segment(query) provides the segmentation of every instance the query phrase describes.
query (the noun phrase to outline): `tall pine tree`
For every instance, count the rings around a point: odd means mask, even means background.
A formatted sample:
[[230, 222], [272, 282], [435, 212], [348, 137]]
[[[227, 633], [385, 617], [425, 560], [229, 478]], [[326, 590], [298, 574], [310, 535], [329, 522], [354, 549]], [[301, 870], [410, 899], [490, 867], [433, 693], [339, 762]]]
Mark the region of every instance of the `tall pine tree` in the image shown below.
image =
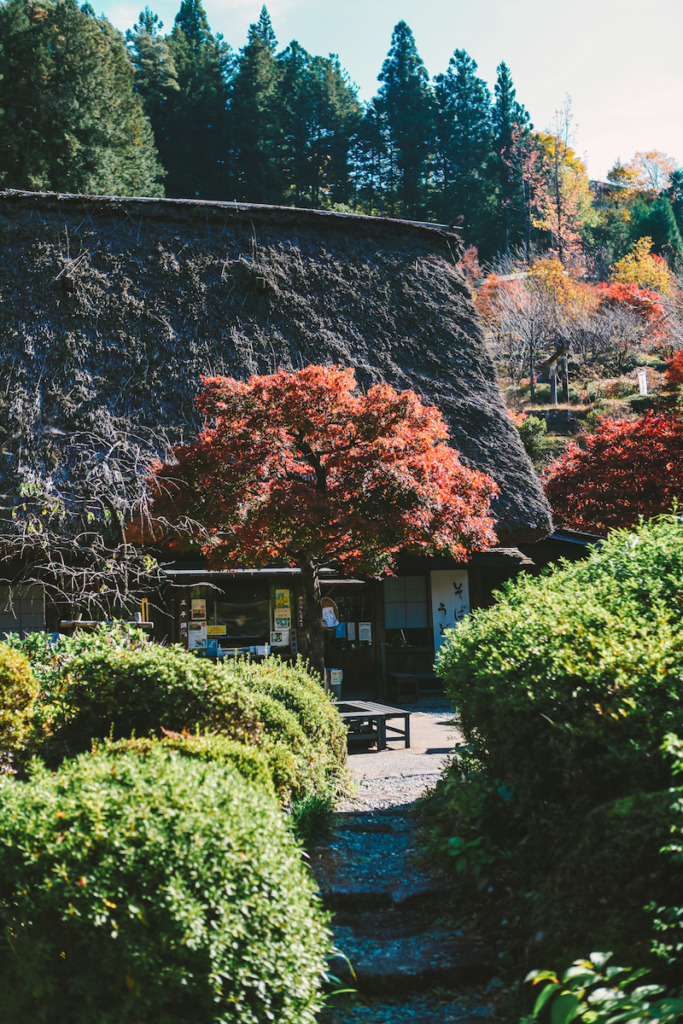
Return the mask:
[[163, 121], [162, 110], [174, 92], [179, 92], [179, 87], [176, 68], [168, 42], [161, 34], [163, 23], [147, 6], [133, 28], [126, 31], [126, 40], [135, 70], [135, 89], [142, 96], [145, 112], [151, 120], [156, 139], [157, 128]]
[[233, 190], [235, 199], [264, 203], [280, 203], [286, 200], [286, 187], [283, 172], [281, 93], [279, 86], [281, 69], [275, 56], [277, 42], [267, 10], [264, 5], [258, 22], [250, 25], [246, 45], [241, 51], [232, 87], [232, 127], [231, 131]]
[[80, 9], [74, 0], [38, 0], [30, 5], [23, 0], [8, 0], [0, 6], [0, 75], [3, 111], [0, 120], [0, 185], [6, 187], [123, 195], [162, 195], [162, 169], [157, 159], [151, 127], [133, 87], [134, 71], [122, 36], [105, 18], [96, 18], [87, 5]]
[[349, 153], [362, 117], [360, 105], [340, 66], [337, 57], [313, 57], [294, 40], [277, 58], [281, 71], [278, 85], [280, 96], [279, 105], [288, 196], [295, 204], [326, 205], [346, 202], [350, 196]]
[[[397, 211], [409, 219], [423, 215], [426, 193], [425, 185], [432, 141], [433, 101], [427, 71], [419, 55], [412, 32], [405, 21], [400, 21], [393, 30], [390, 49], [379, 76], [381, 86], [375, 103], [387, 124], [391, 157], [395, 156]], [[388, 196], [393, 209], [393, 196]]]
[[519, 149], [533, 128], [527, 110], [516, 100], [516, 91], [507, 65], [503, 61], [498, 67], [494, 93], [495, 97], [492, 112], [493, 151], [492, 170], [498, 185], [498, 247], [506, 256], [512, 247], [519, 245], [524, 238], [525, 222], [525, 212], [529, 204], [524, 192], [524, 184], [517, 165]]
[[179, 89], [168, 96], [155, 123], [162, 160], [168, 172], [167, 194], [178, 197], [225, 198], [227, 176], [226, 159], [228, 144], [228, 102], [231, 59], [230, 49], [221, 36], [212, 34], [201, 0], [182, 0], [168, 44], [175, 67]]
[[477, 63], [463, 50], [455, 50], [445, 74], [437, 76], [435, 83], [437, 115], [438, 162], [441, 191], [441, 218], [448, 223], [455, 215], [464, 215], [468, 239], [490, 256], [493, 212], [493, 192], [488, 174], [492, 151], [491, 96], [485, 82], [477, 76]]

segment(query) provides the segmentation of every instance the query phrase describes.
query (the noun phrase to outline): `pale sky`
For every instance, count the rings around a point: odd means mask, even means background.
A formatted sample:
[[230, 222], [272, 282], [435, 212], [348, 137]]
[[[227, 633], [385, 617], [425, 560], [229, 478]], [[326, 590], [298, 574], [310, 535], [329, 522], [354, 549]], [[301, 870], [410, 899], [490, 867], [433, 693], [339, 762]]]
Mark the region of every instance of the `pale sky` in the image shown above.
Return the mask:
[[[411, 28], [420, 54], [431, 76], [445, 70], [454, 49], [465, 49], [479, 65], [479, 73], [493, 90], [497, 65], [504, 60], [510, 68], [518, 99], [528, 108], [536, 130], [549, 129], [555, 113], [570, 96], [575, 128], [575, 150], [586, 161], [590, 177], [602, 179], [618, 157], [625, 163], [638, 151], [658, 149], [683, 165], [683, 67], [680, 48], [683, 37], [683, 0], [661, 0], [648, 7], [641, 0], [410, 0], [272, 0], [267, 4], [280, 49], [294, 39], [315, 55], [337, 53], [364, 101], [370, 99], [378, 89], [377, 76], [388, 51], [394, 25], [403, 18]], [[261, 0], [203, 0], [210, 25], [237, 51], [245, 44], [248, 25], [259, 18]], [[93, 0], [93, 6], [122, 30], [132, 26], [145, 2], [163, 19], [166, 32], [171, 30], [181, 0]]]

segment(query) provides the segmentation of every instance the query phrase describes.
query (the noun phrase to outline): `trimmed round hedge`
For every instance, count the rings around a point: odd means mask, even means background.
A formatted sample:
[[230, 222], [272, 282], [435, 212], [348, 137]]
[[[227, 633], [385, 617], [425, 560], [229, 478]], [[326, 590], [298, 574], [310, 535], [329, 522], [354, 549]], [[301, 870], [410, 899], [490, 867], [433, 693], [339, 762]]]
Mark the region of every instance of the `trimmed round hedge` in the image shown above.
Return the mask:
[[137, 737], [160, 734], [162, 729], [177, 732], [217, 732], [239, 740], [255, 743], [260, 733], [260, 726], [248, 694], [237, 678], [222, 667], [200, 659], [178, 647], [170, 648], [149, 644], [139, 649], [115, 648], [87, 650], [67, 662], [59, 685], [53, 694], [50, 707], [51, 727], [40, 752], [50, 763], [87, 751], [94, 739]]
[[32, 714], [39, 687], [32, 673], [30, 663], [24, 655], [0, 642], [0, 771], [11, 770], [14, 757], [27, 741], [31, 732]]
[[670, 768], [660, 749], [666, 732], [683, 732], [683, 521], [664, 516], [633, 531], [617, 530], [585, 561], [561, 565], [540, 578], [522, 576], [505, 590], [494, 607], [474, 613], [449, 634], [439, 656], [438, 670], [456, 707], [467, 742], [493, 784], [507, 788], [510, 809], [518, 816], [541, 817], [552, 806], [577, 812], [640, 791], [656, 791], [669, 785]]
[[154, 743], [144, 754], [83, 755], [53, 773], [37, 764], [29, 780], [0, 779], [0, 901], [4, 912], [0, 935], [0, 999], [6, 1019], [18, 1022], [39, 1020], [45, 1024], [133, 1024], [151, 1020], [164, 1024], [260, 1024], [272, 1021], [311, 1024], [320, 1005], [320, 984], [330, 943], [308, 873], [275, 800], [231, 768], [176, 754]]
[[229, 669], [259, 702], [259, 694], [265, 695], [270, 701], [261, 700], [258, 704], [266, 732], [274, 732], [276, 724], [268, 710], [274, 700], [288, 711], [286, 732], [292, 733], [292, 717], [297, 723], [297, 743], [299, 732], [310, 746], [309, 772], [315, 789], [341, 790], [347, 786], [347, 728], [329, 697], [316, 678], [311, 675], [300, 657], [293, 665], [285, 663], [274, 656], [259, 664], [247, 661], [238, 662]]
[[146, 757], [158, 746], [179, 755], [236, 769], [245, 780], [259, 785], [273, 797], [276, 793], [270, 761], [266, 753], [261, 749], [219, 734], [211, 733], [196, 735], [171, 733], [167, 732], [162, 741], [151, 737], [125, 739], [113, 742], [108, 741], [101, 746], [96, 745], [95, 751], [110, 756], [129, 754]]

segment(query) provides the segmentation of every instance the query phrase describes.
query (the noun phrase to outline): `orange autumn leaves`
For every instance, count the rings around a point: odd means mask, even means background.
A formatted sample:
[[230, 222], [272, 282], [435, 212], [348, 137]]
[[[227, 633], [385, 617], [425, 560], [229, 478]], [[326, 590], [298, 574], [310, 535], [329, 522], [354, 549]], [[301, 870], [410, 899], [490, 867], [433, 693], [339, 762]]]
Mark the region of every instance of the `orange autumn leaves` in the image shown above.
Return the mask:
[[409, 391], [397, 392], [387, 384], [375, 384], [364, 393], [357, 391], [354, 370], [331, 366], [311, 366], [295, 372], [280, 372], [243, 381], [225, 377], [205, 378], [197, 403], [207, 422], [196, 442], [174, 448], [173, 459], [158, 467], [152, 480], [152, 522], [132, 524], [132, 539], [164, 538], [178, 548], [198, 547], [215, 567], [262, 566], [277, 562], [297, 566], [312, 560], [330, 562], [341, 569], [373, 575], [389, 569], [398, 550], [445, 552], [459, 558], [495, 543], [490, 503], [498, 488], [488, 476], [463, 466], [456, 451], [448, 445], [448, 430], [439, 412]]

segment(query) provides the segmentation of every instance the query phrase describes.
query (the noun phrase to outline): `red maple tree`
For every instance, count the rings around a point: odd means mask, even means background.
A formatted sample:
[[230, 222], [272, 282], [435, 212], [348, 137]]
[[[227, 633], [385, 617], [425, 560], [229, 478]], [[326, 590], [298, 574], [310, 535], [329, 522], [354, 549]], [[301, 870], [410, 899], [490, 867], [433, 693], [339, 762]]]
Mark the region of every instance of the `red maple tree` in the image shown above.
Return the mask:
[[679, 387], [683, 386], [683, 350], [677, 350], [667, 363], [666, 370], [666, 382], [667, 390], [675, 391]]
[[374, 385], [364, 394], [358, 393], [353, 369], [313, 366], [295, 372], [252, 377], [246, 382], [224, 377], [206, 378], [196, 403], [208, 422], [196, 442], [174, 448], [173, 458], [157, 467], [151, 480], [152, 524], [135, 523], [130, 536], [164, 538], [177, 548], [200, 548], [214, 569], [283, 564], [300, 568], [304, 583], [309, 661], [316, 670], [323, 671], [323, 634], [319, 572], [323, 564], [372, 577], [390, 570], [398, 550], [446, 553], [458, 558], [496, 543], [489, 503], [498, 487], [487, 475], [463, 466], [456, 451], [447, 444], [448, 430], [437, 408], [423, 405], [412, 391], [397, 392], [385, 384]]
[[634, 283], [611, 282], [595, 285], [595, 291], [599, 301], [599, 311], [603, 312], [609, 309], [624, 309], [636, 315], [650, 328], [649, 339], [657, 338], [665, 322], [665, 311], [659, 294], [651, 289], [643, 288]]
[[550, 464], [543, 477], [546, 492], [556, 518], [565, 525], [581, 530], [603, 534], [613, 528], [635, 526], [640, 516], [648, 518], [671, 510], [673, 502], [683, 500], [683, 420], [661, 413], [651, 413], [634, 421], [601, 419], [596, 431], [567, 446], [561, 456]]

